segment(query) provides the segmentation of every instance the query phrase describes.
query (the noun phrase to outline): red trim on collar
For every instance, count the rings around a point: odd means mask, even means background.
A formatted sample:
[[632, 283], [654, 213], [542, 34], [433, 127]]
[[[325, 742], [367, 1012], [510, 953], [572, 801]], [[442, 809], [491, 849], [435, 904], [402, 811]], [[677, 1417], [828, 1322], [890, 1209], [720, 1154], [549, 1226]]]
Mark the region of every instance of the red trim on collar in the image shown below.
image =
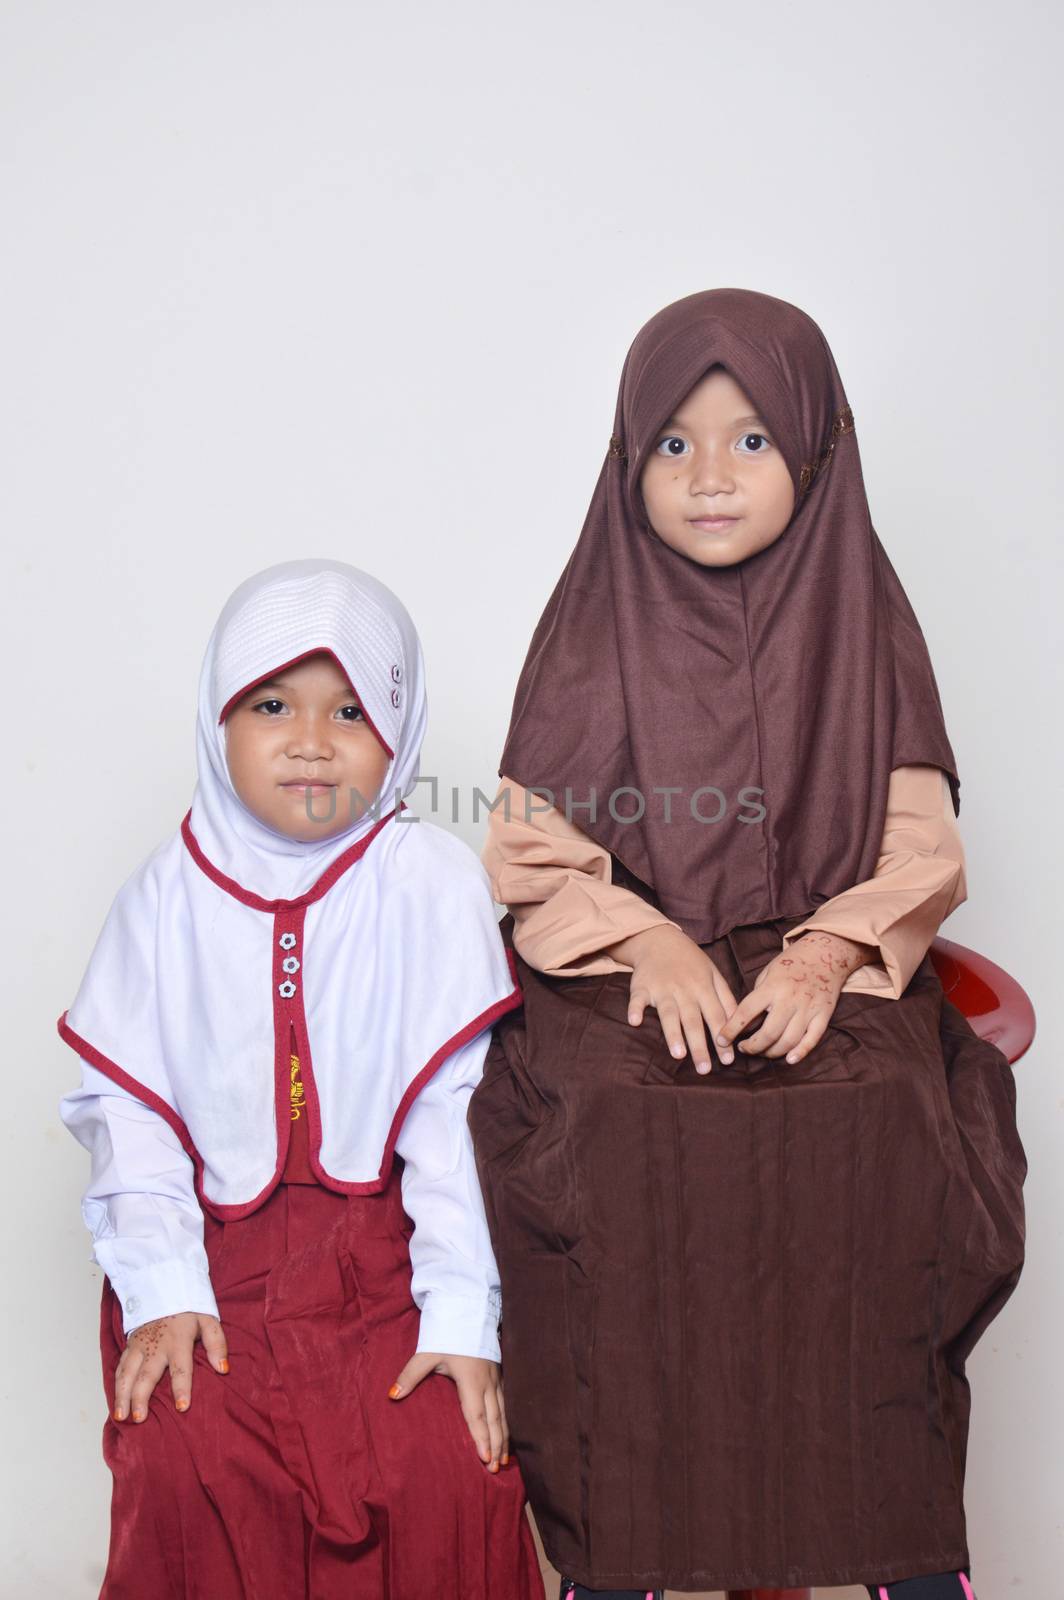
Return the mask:
[[215, 884], [251, 908], [270, 913], [304, 907], [321, 898], [349, 868], [358, 861], [387, 822], [398, 816], [398, 812], [408, 809], [404, 801], [399, 806], [381, 818], [371, 831], [338, 857], [307, 892], [293, 899], [280, 898], [268, 900], [247, 890], [216, 868], [203, 851], [192, 831], [190, 822], [191, 808], [182, 820], [180, 830], [186, 847], [198, 866]]
[[367, 723], [390, 759], [394, 759], [394, 751], [383, 738], [369, 714], [362, 696], [333, 650], [328, 647], [321, 646], [312, 648], [269, 670], [237, 691], [226, 703], [221, 712], [217, 722], [221, 725], [235, 704], [258, 685], [273, 678], [290, 667], [316, 654], [325, 654], [331, 657], [358, 699]]

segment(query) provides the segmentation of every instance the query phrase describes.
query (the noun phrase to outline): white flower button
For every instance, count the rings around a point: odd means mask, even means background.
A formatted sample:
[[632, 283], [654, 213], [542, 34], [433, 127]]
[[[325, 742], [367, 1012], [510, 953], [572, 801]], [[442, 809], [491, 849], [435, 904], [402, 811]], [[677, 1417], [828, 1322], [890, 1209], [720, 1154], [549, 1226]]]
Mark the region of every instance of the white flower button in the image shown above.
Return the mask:
[[292, 974], [298, 971], [300, 967], [300, 962], [295, 956], [287, 956], [282, 963], [282, 970], [287, 973]]
[[280, 936], [278, 941], [281, 948], [289, 951], [295, 947], [297, 942], [295, 934], [291, 932], [286, 932]]
[[291, 980], [287, 980], [278, 985], [278, 991], [281, 997], [287, 999], [292, 998], [296, 993], [296, 985]]

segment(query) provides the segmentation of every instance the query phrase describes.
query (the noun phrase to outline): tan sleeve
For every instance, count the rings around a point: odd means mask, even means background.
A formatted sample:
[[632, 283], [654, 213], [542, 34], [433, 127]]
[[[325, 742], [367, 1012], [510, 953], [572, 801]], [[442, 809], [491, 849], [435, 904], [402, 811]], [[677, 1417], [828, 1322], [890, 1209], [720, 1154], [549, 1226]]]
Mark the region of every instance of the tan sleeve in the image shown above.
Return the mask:
[[877, 947], [881, 957], [849, 975], [841, 991], [869, 993], [899, 999], [946, 917], [967, 898], [965, 855], [954, 815], [949, 785], [944, 771], [932, 765], [913, 765], [896, 768], [891, 774], [882, 847], [873, 878], [834, 897], [783, 937], [785, 946], [809, 929], [819, 929]]
[[514, 915], [514, 947], [531, 966], [553, 976], [578, 977], [633, 970], [603, 952], [621, 939], [657, 925], [678, 926], [630, 890], [612, 883], [611, 854], [544, 799], [504, 776], [493, 805], [481, 859], [491, 881], [494, 898]]

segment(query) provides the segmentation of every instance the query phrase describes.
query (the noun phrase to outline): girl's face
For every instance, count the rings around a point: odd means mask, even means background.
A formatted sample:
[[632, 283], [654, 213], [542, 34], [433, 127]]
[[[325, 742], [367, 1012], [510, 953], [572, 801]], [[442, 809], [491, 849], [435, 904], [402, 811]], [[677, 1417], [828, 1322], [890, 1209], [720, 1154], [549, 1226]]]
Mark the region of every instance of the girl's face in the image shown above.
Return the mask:
[[787, 527], [796, 501], [791, 477], [783, 457], [747, 395], [726, 370], [716, 366], [694, 386], [662, 431], [640, 477], [640, 488], [651, 526], [664, 543], [703, 566], [730, 566], [771, 545]]
[[356, 695], [333, 658], [322, 651], [286, 668], [278, 677], [259, 684], [236, 704], [225, 721], [228, 769], [239, 798], [258, 819], [277, 832], [305, 841], [321, 841], [343, 832], [367, 810], [381, 789], [390, 758], [365, 718]]

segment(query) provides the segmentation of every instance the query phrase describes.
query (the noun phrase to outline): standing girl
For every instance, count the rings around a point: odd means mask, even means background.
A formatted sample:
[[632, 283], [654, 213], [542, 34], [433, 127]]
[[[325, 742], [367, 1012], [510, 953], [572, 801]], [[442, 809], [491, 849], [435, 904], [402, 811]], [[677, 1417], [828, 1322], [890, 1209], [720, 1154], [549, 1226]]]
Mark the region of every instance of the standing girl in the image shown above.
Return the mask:
[[387, 588], [358, 569], [328, 560], [287, 562], [248, 579], [228, 601], [210, 639], [199, 685], [196, 794], [182, 825], [120, 889], [60, 1033], [82, 1058], [82, 1085], [62, 1101], [62, 1118], [93, 1158], [83, 1212], [105, 1274], [100, 1335], [109, 1408], [103, 1450], [114, 1477], [111, 1546], [103, 1600], [165, 1595], [196, 1600], [357, 1600], [543, 1596], [519, 1472], [510, 1460], [497, 1361], [498, 1284], [465, 1121], [494, 1020], [519, 1003], [482, 867], [461, 841], [403, 811], [417, 778], [427, 713], [421, 645], [406, 610]]
[[546, 1550], [575, 1594], [863, 1584], [880, 1600], [961, 1600], [972, 1595], [962, 1496], [968, 1421], [967, 1353], [1014, 1288], [1023, 1262], [1023, 1159], [1010, 1066], [945, 999], [927, 951], [941, 921], [965, 897], [964, 858], [954, 824], [960, 783], [924, 638], [870, 519], [850, 408], [821, 330], [793, 305], [726, 288], [688, 296], [652, 318], [625, 359], [611, 442], [581, 536], [537, 628], [519, 681], [485, 857], [516, 948], [525, 1009], [502, 1020], [470, 1112], [507, 1305], [503, 1336], [511, 1420]]

